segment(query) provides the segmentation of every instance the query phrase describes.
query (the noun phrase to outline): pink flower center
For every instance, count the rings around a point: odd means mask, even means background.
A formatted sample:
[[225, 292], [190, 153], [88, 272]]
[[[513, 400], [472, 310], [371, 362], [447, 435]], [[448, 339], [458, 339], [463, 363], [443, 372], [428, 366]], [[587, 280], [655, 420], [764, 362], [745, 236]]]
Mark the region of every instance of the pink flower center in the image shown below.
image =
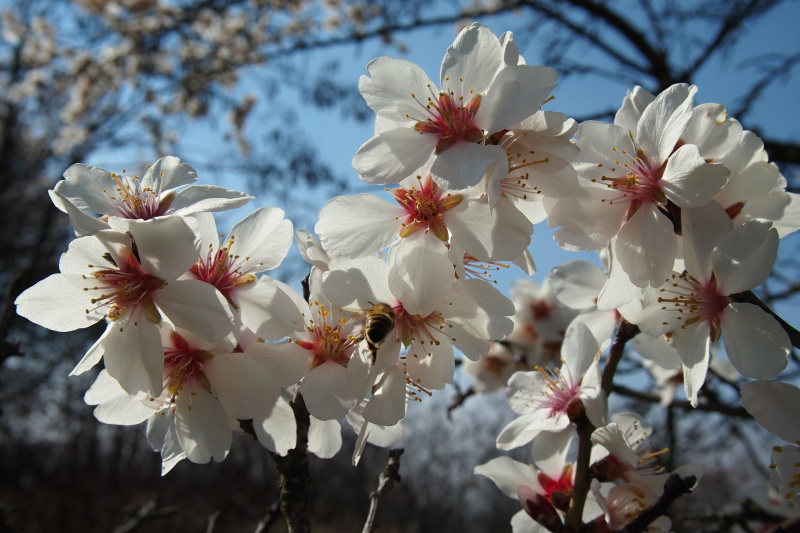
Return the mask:
[[576, 379], [572, 378], [568, 372], [563, 374], [560, 372], [560, 368], [550, 369], [546, 369], [542, 367], [535, 368], [546, 378], [546, 385], [537, 399], [541, 407], [549, 410], [549, 416], [552, 417], [561, 414], [565, 414], [569, 415], [571, 410], [576, 408], [576, 402], [580, 402], [580, 397], [582, 377]]
[[[99, 284], [91, 288], [84, 289], [91, 292], [96, 291], [100, 294], [92, 297], [90, 301], [98, 307], [105, 306], [109, 308], [106, 315], [108, 320], [115, 321], [127, 315], [135, 310], [143, 311], [149, 320], [154, 323], [160, 323], [160, 315], [152, 299], [152, 293], [162, 288], [167, 282], [144, 272], [138, 260], [133, 253], [128, 251], [125, 257], [125, 262], [115, 268], [97, 270], [92, 274]], [[106, 259], [114, 263], [109, 255], [105, 255]]]
[[661, 187], [661, 179], [663, 175], [665, 165], [659, 168], [653, 168], [644, 153], [640, 151], [634, 156], [627, 151], [612, 147], [612, 151], [619, 153], [619, 158], [615, 160], [615, 165], [609, 169], [610, 174], [602, 176], [601, 180], [611, 189], [618, 191], [620, 195], [609, 200], [610, 203], [628, 202], [630, 205], [626, 216], [628, 220], [643, 205], [649, 204], [662, 205], [666, 204], [667, 198]]
[[338, 319], [332, 323], [333, 318], [325, 305], [315, 301], [311, 303], [312, 309], [316, 308], [316, 318], [307, 320], [306, 330], [309, 334], [309, 338], [296, 340], [298, 345], [313, 353], [312, 367], [317, 367], [328, 361], [332, 361], [344, 367], [348, 364], [353, 351], [360, 340], [360, 335], [353, 335], [353, 328], [351, 323], [343, 318]]
[[[425, 105], [425, 110], [429, 116], [423, 121], [418, 121], [413, 128], [423, 134], [430, 134], [439, 137], [434, 151], [437, 155], [442, 153], [460, 141], [469, 142], [478, 142], [483, 140], [483, 131], [474, 124], [474, 118], [480, 106], [482, 95], [471, 95], [470, 101], [465, 101], [464, 95], [457, 98], [452, 90], [450, 93], [440, 92], [437, 97], [433, 94], [429, 96]], [[412, 98], [416, 99], [416, 95], [412, 94]]]
[[128, 219], [140, 219], [147, 220], [164, 214], [175, 197], [170, 193], [161, 199], [161, 191], [142, 186], [139, 177], [121, 176], [113, 172], [111, 176], [116, 185], [112, 195], [108, 196], [111, 201], [116, 204], [117, 216]]
[[200, 384], [206, 390], [211, 390], [210, 383], [203, 372], [203, 364], [214, 356], [210, 353], [193, 347], [181, 336], [177, 332], [172, 332], [170, 339], [172, 346], [164, 348], [164, 378], [165, 388], [175, 395], [183, 388], [184, 384], [195, 382]]
[[243, 258], [230, 252], [236, 237], [231, 236], [226, 247], [222, 248], [214, 252], [211, 245], [205, 258], [201, 257], [196, 264], [191, 267], [190, 272], [198, 279], [214, 286], [231, 302], [231, 295], [236, 288], [247, 284], [254, 283], [257, 279], [254, 274], [243, 268], [249, 258]]
[[398, 188], [393, 193], [395, 199], [403, 208], [406, 214], [402, 216], [402, 226], [399, 233], [400, 238], [408, 237], [418, 230], [432, 231], [436, 237], [445, 242], [449, 240], [449, 233], [444, 218], [447, 211], [460, 204], [463, 199], [462, 195], [443, 192], [429, 174], [424, 180], [418, 176], [419, 186], [408, 189]]
[[695, 323], [704, 322], [708, 324], [710, 328], [712, 342], [717, 341], [721, 333], [721, 315], [730, 302], [728, 295], [722, 294], [717, 286], [716, 277], [712, 274], [708, 282], [702, 283], [685, 271], [679, 275], [673, 274], [664, 288], [660, 289], [660, 294], [668, 294], [672, 296], [659, 296], [658, 303], [667, 304], [662, 306], [662, 311], [671, 311], [677, 313], [677, 320], [681, 321], [681, 329], [685, 329]]

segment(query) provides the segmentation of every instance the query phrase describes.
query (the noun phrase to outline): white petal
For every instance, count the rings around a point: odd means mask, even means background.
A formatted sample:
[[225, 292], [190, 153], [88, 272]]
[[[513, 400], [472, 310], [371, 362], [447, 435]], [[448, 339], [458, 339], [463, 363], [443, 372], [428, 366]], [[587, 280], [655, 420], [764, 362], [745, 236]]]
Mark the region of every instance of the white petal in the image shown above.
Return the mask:
[[247, 353], [225, 353], [216, 355], [204, 364], [203, 370], [211, 384], [212, 391], [218, 398], [228, 415], [237, 419], [252, 419], [264, 415], [274, 404], [275, 400], [280, 393], [280, 389], [275, 382], [270, 368], [266, 367], [260, 360]]
[[280, 396], [267, 416], [253, 419], [254, 429], [259, 442], [269, 450], [282, 456], [286, 455], [288, 451], [296, 446], [296, 436], [297, 428], [294, 413], [289, 403]]
[[660, 93], [652, 103], [645, 108], [637, 126], [636, 139], [654, 166], [659, 167], [672, 152], [692, 116], [694, 94], [698, 87], [684, 84], [675, 84]]
[[408, 374], [415, 382], [428, 389], [440, 390], [453, 380], [455, 363], [452, 345], [449, 340], [440, 336], [439, 345], [426, 341], [424, 345], [417, 338], [412, 343], [407, 354], [406, 365]]
[[447, 92], [454, 91], [457, 96], [464, 95], [469, 95], [471, 90], [478, 94], [486, 92], [492, 80], [500, 69], [505, 68], [506, 64], [502, 59], [504, 54], [500, 42], [493, 32], [482, 24], [472, 24], [461, 31], [453, 43], [447, 50], [441, 66], [440, 75], [442, 82], [442, 91]]
[[791, 346], [788, 335], [774, 318], [756, 305], [744, 303], [732, 303], [723, 312], [721, 324], [722, 328], [722, 335], [728, 357], [736, 369], [743, 375], [757, 379], [767, 379], [778, 375], [787, 365], [787, 359]]
[[532, 413], [521, 416], [515, 419], [503, 428], [495, 441], [499, 450], [510, 450], [524, 445], [530, 442], [539, 435], [542, 431], [560, 431], [564, 429], [569, 425], [569, 421], [566, 416], [557, 416], [549, 417], [544, 413], [540, 411], [535, 411]]
[[696, 278], [705, 282], [710, 280], [712, 271], [712, 252], [724, 236], [732, 231], [733, 225], [727, 213], [715, 201], [702, 208], [686, 208], [681, 210], [681, 222], [683, 238], [685, 269]]
[[683, 370], [684, 387], [686, 395], [693, 406], [697, 406], [698, 402], [697, 394], [704, 382], [707, 373], [710, 355], [710, 334], [709, 327], [704, 323], [699, 323], [682, 330], [676, 331], [673, 341], [682, 362]]
[[421, 133], [409, 126], [384, 131], [373, 137], [362, 145], [353, 158], [352, 165], [364, 181], [375, 184], [397, 183], [416, 172], [426, 164], [433, 154], [438, 139], [435, 135]]
[[179, 217], [172, 217], [145, 221], [137, 221], [129, 225], [129, 230], [135, 241], [142, 266], [146, 272], [164, 280], [174, 280], [186, 272], [197, 261], [198, 253], [195, 242], [196, 236], [184, 220]]
[[581, 309], [594, 307], [599, 293], [606, 281], [606, 276], [601, 269], [585, 261], [579, 260], [574, 260], [552, 269], [548, 276], [548, 282], [560, 302], [574, 309]]
[[268, 367], [275, 382], [281, 388], [289, 387], [297, 383], [309, 372], [312, 359], [311, 353], [294, 342], [286, 342], [274, 344], [254, 343], [247, 348], [246, 353], [257, 358], [264, 365]]
[[715, 194], [721, 190], [727, 181], [729, 171], [721, 165], [706, 163], [701, 155], [697, 146], [691, 145], [683, 145], [673, 154], [669, 158], [660, 183], [668, 198], [680, 207], [701, 207], [707, 204]]
[[400, 207], [372, 194], [361, 194], [349, 196], [339, 196], [332, 199], [321, 209], [315, 230], [329, 254], [346, 257], [361, 257], [370, 255], [386, 247], [397, 238], [400, 227], [400, 218], [404, 214]]
[[177, 193], [169, 209], [170, 213], [178, 214], [183, 216], [200, 212], [215, 212], [237, 208], [244, 205], [253, 197], [244, 193], [213, 185], [205, 184], [201, 185], [192, 185]]
[[549, 67], [521, 65], [514, 67], [509, 67], [501, 71], [495, 78], [486, 94], [476, 115], [475, 119], [482, 129], [490, 133], [496, 132], [515, 125], [536, 112], [550, 95], [557, 83], [558, 76], [555, 70]]
[[110, 214], [115, 212], [112, 201], [108, 197], [105, 191], [115, 190], [116, 184], [113, 180], [109, 171], [98, 167], [78, 163], [71, 166], [64, 172], [64, 180], [57, 183], [54, 190], [61, 194], [79, 209], [101, 214]]
[[354, 407], [355, 403], [354, 398], [356, 391], [350, 389], [348, 380], [347, 369], [332, 361], [328, 361], [314, 368], [303, 378], [300, 387], [300, 391], [304, 398], [308, 409], [312, 416], [321, 420], [337, 420], [344, 417], [348, 411]]
[[183, 279], [170, 282], [164, 287], [153, 295], [153, 300], [169, 319], [177, 326], [188, 330], [207, 340], [214, 340], [219, 339], [230, 333], [233, 327], [233, 318], [229, 305], [223, 296], [214, 286], [202, 281], [193, 279]]
[[318, 457], [324, 459], [329, 459], [336, 455], [341, 448], [342, 441], [341, 430], [341, 426], [338, 420], [329, 420], [325, 421], [317, 419], [312, 415], [310, 421], [310, 425], [308, 437], [308, 450], [313, 453]]
[[99, 231], [111, 228], [107, 223], [92, 216], [77, 207], [68, 199], [55, 190], [50, 190], [49, 194], [55, 206], [69, 215], [70, 223], [74, 230], [77, 236], [81, 236], [92, 235]]
[[393, 426], [403, 419], [406, 413], [406, 379], [405, 374], [401, 368], [396, 365], [387, 371], [381, 381], [379, 389], [374, 393], [364, 409], [363, 414], [366, 421], [382, 426]]
[[389, 287], [398, 300], [402, 302], [405, 310], [411, 314], [427, 316], [443, 303], [451, 291], [454, 282], [453, 267], [447, 256], [446, 248], [439, 243], [437, 239], [418, 232], [401, 241], [390, 253], [388, 280]]
[[177, 409], [175, 417], [175, 426], [178, 439], [189, 460], [195, 463], [208, 463], [212, 457], [217, 462], [222, 461], [228, 454], [232, 440], [232, 431], [230, 427], [229, 418], [218, 400], [210, 393], [199, 387], [192, 388], [184, 387], [178, 395], [176, 401]]
[[124, 326], [116, 323], [110, 324], [104, 345], [104, 363], [109, 374], [118, 381], [124, 390], [131, 394], [148, 393], [154, 396], [158, 396], [162, 390], [164, 352], [159, 331], [153, 324], [146, 321], [136, 323], [130, 323]]
[[733, 294], [757, 287], [766, 281], [776, 260], [779, 243], [779, 237], [777, 231], [766, 221], [754, 220], [743, 224], [727, 235], [718, 244], [711, 257], [719, 289], [726, 294]]
[[94, 415], [100, 422], [118, 425], [135, 425], [145, 421], [155, 413], [155, 409], [149, 407], [141, 401], [136, 399], [122, 389], [118, 382], [108, 375], [107, 371], [103, 370], [84, 396], [84, 401], [89, 405], [97, 405], [94, 411]]
[[115, 326], [113, 323], [109, 323], [101, 336], [87, 351], [81, 360], [70, 373], [70, 376], [79, 375], [94, 367], [102, 358], [105, 348], [104, 346], [106, 337]]
[[294, 331], [303, 331], [305, 324], [302, 313], [308, 310], [308, 305], [289, 287], [266, 276], [261, 276], [257, 282], [241, 288], [236, 292], [236, 300], [240, 308], [241, 318], [242, 323], [260, 338], [267, 340], [279, 340], [291, 335]]
[[545, 533], [548, 531], [528, 515], [526, 511], [523, 509], [514, 514], [511, 519], [512, 533]]
[[15, 300], [17, 314], [41, 326], [54, 331], [63, 332], [88, 327], [98, 322], [104, 314], [94, 310], [87, 311], [92, 306], [83, 287], [69, 281], [70, 277], [74, 278], [77, 284], [82, 280], [76, 275], [53, 274], [24, 291]]
[[395, 120], [413, 120], [406, 117], [408, 113], [412, 118], [421, 115], [417, 120], [425, 120], [424, 112], [421, 110], [419, 102], [425, 102], [431, 89], [436, 90], [434, 84], [423, 70], [417, 65], [407, 60], [383, 56], [373, 60], [366, 66], [371, 77], [363, 76], [359, 79], [359, 89], [368, 106], [379, 115], [391, 118]]
[[284, 218], [285, 214], [282, 209], [275, 207], [266, 207], [258, 209], [237, 223], [231, 230], [229, 239], [234, 239], [234, 243], [231, 249], [231, 253], [247, 259], [246, 265], [250, 272], [259, 272], [276, 268], [285, 257], [293, 241], [292, 222]]
[[614, 250], [620, 264], [629, 276], [632, 283], [638, 287], [659, 286], [668, 278], [672, 270], [677, 251], [677, 241], [671, 221], [651, 204], [640, 208], [622, 227], [616, 240]]
[[155, 180], [161, 180], [161, 188], [164, 190], [175, 188], [195, 182], [197, 178], [195, 169], [186, 163], [180, 163], [180, 158], [173, 156], [166, 156], [157, 160], [153, 165], [149, 167], [142, 179], [145, 183]]
[[430, 169], [431, 173], [437, 177], [437, 181], [444, 182], [446, 188], [457, 190], [473, 186], [479, 182], [489, 167], [495, 164], [507, 164], [507, 157], [504, 151], [498, 146], [485, 146], [474, 143], [464, 142], [458, 142], [436, 157]]
[[468, 199], [451, 210], [447, 219], [447, 224], [452, 234], [452, 241], [479, 260], [484, 261], [506, 261], [521, 256], [529, 246], [533, 229], [531, 222], [519, 211], [513, 208], [505, 198], [500, 198], [494, 208], [482, 199]]
[[531, 466], [512, 459], [508, 457], [496, 457], [485, 464], [474, 467], [474, 474], [478, 475], [482, 475], [492, 480], [503, 493], [512, 498], [516, 499], [519, 486], [526, 485], [534, 489], [541, 489], [536, 473]]
[[790, 383], [760, 381], [747, 382], [741, 386], [742, 405], [756, 420], [763, 427], [787, 442], [795, 442], [800, 440], [800, 412], [794, 406], [800, 405], [800, 389]]

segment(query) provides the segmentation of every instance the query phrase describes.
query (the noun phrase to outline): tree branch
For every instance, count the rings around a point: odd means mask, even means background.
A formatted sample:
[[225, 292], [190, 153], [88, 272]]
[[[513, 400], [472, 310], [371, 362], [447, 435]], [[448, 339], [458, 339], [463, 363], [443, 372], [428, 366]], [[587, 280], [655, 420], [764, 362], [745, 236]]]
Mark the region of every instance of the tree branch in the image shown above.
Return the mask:
[[401, 477], [399, 473], [400, 463], [400, 458], [404, 452], [404, 449], [391, 449], [389, 452], [389, 461], [379, 477], [378, 489], [370, 494], [370, 507], [367, 518], [362, 533], [374, 533], [377, 529], [379, 524], [377, 519], [381, 498], [391, 490], [396, 482], [401, 482]]

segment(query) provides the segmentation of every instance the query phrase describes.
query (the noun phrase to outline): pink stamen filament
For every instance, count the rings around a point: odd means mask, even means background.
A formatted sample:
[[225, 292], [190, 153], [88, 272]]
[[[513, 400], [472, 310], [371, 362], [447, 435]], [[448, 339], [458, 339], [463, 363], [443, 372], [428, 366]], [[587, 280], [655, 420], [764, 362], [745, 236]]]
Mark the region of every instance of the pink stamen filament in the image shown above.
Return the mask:
[[710, 326], [712, 342], [717, 340], [721, 333], [720, 321], [722, 313], [730, 302], [730, 298], [726, 295], [720, 293], [717, 284], [716, 279], [713, 273], [709, 282], [703, 283], [684, 271], [681, 275], [672, 275], [668, 285], [660, 289], [660, 293], [673, 296], [659, 296], [658, 302], [664, 304], [672, 304], [662, 306], [662, 311], [671, 311], [677, 313], [676, 320], [681, 321], [681, 330], [698, 322], [705, 322]]
[[419, 186], [408, 189], [398, 188], [393, 193], [395, 199], [404, 209], [406, 213], [402, 218], [399, 236], [404, 239], [418, 230], [432, 231], [436, 237], [445, 242], [449, 239], [449, 233], [444, 218], [445, 213], [462, 202], [463, 196], [459, 194], [444, 193], [433, 180], [429, 174], [424, 180], [418, 176]]

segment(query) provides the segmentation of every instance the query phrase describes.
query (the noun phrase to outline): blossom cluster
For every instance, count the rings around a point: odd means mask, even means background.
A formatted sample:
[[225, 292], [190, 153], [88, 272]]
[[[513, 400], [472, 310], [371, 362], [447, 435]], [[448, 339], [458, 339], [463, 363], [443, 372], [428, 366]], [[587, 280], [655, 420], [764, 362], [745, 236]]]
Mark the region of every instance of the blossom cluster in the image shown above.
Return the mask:
[[[663, 403], [670, 402], [680, 381], [691, 405], [699, 405], [708, 368], [765, 381], [784, 370], [791, 345], [787, 332], [750, 292], [768, 278], [782, 237], [800, 228], [800, 203], [754, 133], [747, 131], [718, 104], [695, 105], [696, 86], [677, 83], [656, 96], [637, 86], [627, 94], [612, 123], [590, 121], [580, 124], [561, 113], [545, 110], [558, 79], [554, 69], [525, 63], [510, 32], [498, 37], [482, 24], [472, 24], [461, 32], [444, 56], [438, 84], [410, 61], [385, 57], [370, 62], [358, 88], [375, 115], [374, 136], [363, 144], [351, 162], [362, 180], [387, 193], [336, 196], [321, 209], [314, 233], [294, 231], [301, 254], [311, 266], [303, 294], [263, 273], [278, 267], [292, 243], [293, 227], [279, 207], [257, 209], [220, 238], [211, 212], [239, 207], [250, 197], [221, 187], [195, 185], [195, 170], [171, 156], [158, 160], [141, 179], [85, 165], [71, 166], [50, 194], [55, 207], [67, 213], [77, 236], [61, 259], [60, 271], [24, 292], [16, 301], [19, 314], [47, 328], [65, 332], [105, 320], [106, 330], [72, 372], [83, 373], [102, 360], [105, 368], [85, 397], [100, 421], [118, 424], [148, 423], [148, 440], [161, 453], [165, 472], [184, 457], [198, 463], [225, 458], [240, 420], [252, 420], [258, 439], [273, 452], [285, 453], [295, 445], [291, 401], [299, 392], [312, 418], [310, 450], [327, 457], [338, 449], [338, 420], [348, 420], [359, 434], [354, 461], [366, 442], [389, 446], [400, 437], [407, 406], [452, 383], [459, 354], [479, 393], [505, 388], [510, 407], [517, 415], [496, 438], [501, 451], [530, 445], [534, 466], [499, 457], [475, 469], [523, 505], [512, 521], [514, 531], [558, 530], [572, 504], [576, 464], [567, 459], [575, 437], [591, 435], [591, 491], [580, 519], [620, 530], [661, 497], [667, 475], [653, 465], [646, 443], [652, 429], [634, 414], [609, 413], [602, 359], [616, 332], [637, 328], [631, 344], [661, 385]], [[547, 220], [564, 250], [598, 250], [604, 269], [576, 260], [554, 269], [541, 287], [522, 279], [508, 299], [492, 282], [492, 271], [513, 264], [529, 275], [536, 269], [529, 247], [534, 224]], [[745, 399], [752, 407], [779, 394], [752, 383]], [[720, 337], [728, 359], [710, 357]], [[696, 478], [700, 470], [687, 465], [676, 473]], [[668, 520], [652, 522], [650, 531], [668, 531]]]

